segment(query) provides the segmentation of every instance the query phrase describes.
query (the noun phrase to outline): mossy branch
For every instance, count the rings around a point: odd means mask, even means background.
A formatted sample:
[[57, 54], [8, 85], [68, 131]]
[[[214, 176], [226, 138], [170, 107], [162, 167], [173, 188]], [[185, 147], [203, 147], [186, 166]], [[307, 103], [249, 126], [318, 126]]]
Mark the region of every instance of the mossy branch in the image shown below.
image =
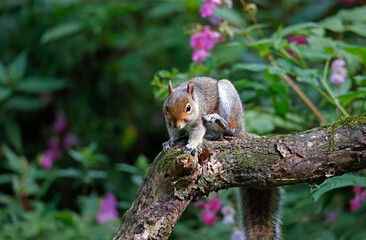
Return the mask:
[[148, 239], [167, 239], [180, 216], [191, 201], [200, 196], [208, 194], [213, 191], [241, 186], [250, 186], [256, 188], [262, 188], [266, 186], [280, 186], [305, 182], [312, 183], [320, 183], [328, 178], [350, 172], [356, 172], [366, 168], [366, 114], [360, 116], [344, 118], [332, 124], [302, 133], [264, 138], [226, 138], [221, 141], [203, 141], [201, 153], [197, 157], [181, 153], [182, 143], [165, 153], [160, 153], [149, 168], [138, 192], [135, 201], [123, 217], [121, 226], [113, 240]]

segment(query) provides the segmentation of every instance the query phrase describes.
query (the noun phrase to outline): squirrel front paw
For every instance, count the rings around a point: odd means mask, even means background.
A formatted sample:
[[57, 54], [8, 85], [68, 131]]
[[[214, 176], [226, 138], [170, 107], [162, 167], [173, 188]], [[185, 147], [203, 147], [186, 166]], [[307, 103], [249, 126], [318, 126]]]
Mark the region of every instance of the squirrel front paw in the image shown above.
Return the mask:
[[199, 152], [198, 151], [197, 147], [193, 147], [189, 145], [185, 145], [187, 146], [184, 146], [182, 152], [183, 150], [183, 153], [191, 154], [195, 155]]
[[173, 139], [169, 139], [169, 140], [165, 142], [161, 145], [163, 145], [163, 151], [165, 152], [174, 145], [174, 140]]

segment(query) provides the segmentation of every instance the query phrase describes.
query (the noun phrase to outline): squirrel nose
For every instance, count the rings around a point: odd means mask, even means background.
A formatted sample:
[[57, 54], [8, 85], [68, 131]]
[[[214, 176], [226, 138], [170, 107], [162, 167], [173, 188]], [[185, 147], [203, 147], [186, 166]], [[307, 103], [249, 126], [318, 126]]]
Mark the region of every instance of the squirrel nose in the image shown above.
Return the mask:
[[177, 128], [177, 121], [175, 120], [174, 119], [171, 123], [171, 125], [175, 128]]

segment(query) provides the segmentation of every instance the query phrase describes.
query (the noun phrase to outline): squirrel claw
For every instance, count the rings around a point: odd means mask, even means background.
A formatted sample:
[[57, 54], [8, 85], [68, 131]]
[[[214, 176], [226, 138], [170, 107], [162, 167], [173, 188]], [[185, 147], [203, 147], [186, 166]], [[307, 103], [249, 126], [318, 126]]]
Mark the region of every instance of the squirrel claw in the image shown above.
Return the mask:
[[183, 151], [182, 149], [183, 153], [185, 153], [195, 155], [199, 152], [198, 151], [196, 147], [192, 147], [188, 145], [187, 144], [184, 148], [183, 146]]
[[165, 142], [161, 145], [163, 145], [163, 151], [165, 152], [174, 145], [174, 140], [170, 139], [169, 140]]

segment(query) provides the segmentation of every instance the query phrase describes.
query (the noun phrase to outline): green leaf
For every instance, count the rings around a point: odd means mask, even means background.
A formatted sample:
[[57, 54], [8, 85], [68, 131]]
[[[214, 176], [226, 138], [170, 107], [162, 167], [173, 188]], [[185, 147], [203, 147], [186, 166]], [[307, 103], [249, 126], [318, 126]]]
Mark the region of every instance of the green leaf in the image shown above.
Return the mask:
[[16, 97], [13, 97], [7, 101], [7, 108], [26, 112], [30, 111], [34, 111], [39, 109], [43, 106], [43, 102], [42, 102], [40, 97], [18, 96], [14, 96]]
[[41, 43], [43, 44], [52, 41], [57, 40], [64, 37], [77, 33], [81, 31], [83, 27], [82, 23], [78, 21], [74, 21], [76, 22], [63, 23], [49, 29], [42, 35], [41, 39]]
[[355, 175], [345, 174], [346, 175], [330, 178], [326, 180], [320, 185], [316, 187], [317, 188], [311, 191], [311, 192], [313, 200], [316, 201], [322, 196], [326, 193], [332, 190], [339, 188], [359, 185], [363, 187], [366, 187], [366, 177], [363, 177]]
[[27, 64], [27, 55], [25, 51], [23, 51], [14, 59], [10, 65], [10, 67], [14, 72], [15, 73], [17, 78], [22, 78], [24, 75], [26, 70]]
[[9, 168], [10, 169], [14, 171], [14, 172], [21, 173], [22, 169], [22, 165], [21, 160], [7, 145], [3, 144], [2, 147], [3, 153], [4, 153], [7, 160], [7, 164]]
[[327, 29], [336, 32], [344, 32], [345, 30], [345, 28], [342, 21], [339, 17], [335, 16], [327, 18], [325, 20], [321, 21], [320, 25]]
[[302, 82], [303, 82], [313, 85], [311, 84], [318, 86], [319, 84], [319, 79], [316, 77], [299, 77], [298, 76], [297, 81]]
[[55, 218], [61, 221], [66, 224], [70, 225], [71, 227], [74, 223], [73, 218], [73, 213], [71, 211], [67, 210], [65, 210], [55, 213]]
[[288, 98], [289, 100], [287, 88], [282, 84], [281, 85], [282, 82], [273, 81], [270, 85], [270, 90], [272, 103], [275, 110], [277, 114], [283, 117], [285, 116], [288, 111]]
[[303, 69], [296, 67], [295, 69], [294, 67], [294, 72], [300, 76], [297, 77], [297, 81], [312, 84], [317, 86], [319, 85], [319, 81], [318, 70], [316, 69]]
[[348, 30], [353, 32], [361, 36], [366, 37], [366, 23], [357, 23], [350, 25], [348, 29]]
[[239, 27], [244, 26], [245, 23], [243, 19], [244, 19], [235, 9], [223, 8], [217, 8], [215, 9], [215, 13], [214, 15], [222, 19], [226, 20], [234, 25]]
[[263, 39], [253, 42], [247, 43], [246, 45], [250, 47], [258, 47], [263, 48], [268, 47], [273, 45], [275, 41], [275, 38], [265, 38], [267, 39]]
[[337, 16], [343, 20], [346, 21], [352, 21], [356, 22], [356, 21], [360, 22], [362, 21], [366, 21], [366, 6], [362, 6], [364, 7], [359, 7], [352, 9], [346, 10], [342, 10], [337, 13]]
[[349, 53], [353, 55], [354, 55], [358, 56], [362, 61], [364, 65], [365, 64], [366, 66], [366, 47], [358, 46], [356, 47], [345, 47], [344, 50]]
[[269, 66], [268, 69], [270, 74], [277, 74], [275, 75], [283, 74], [287, 72], [286, 70], [280, 67], [276, 66]]
[[167, 2], [160, 4], [155, 7], [152, 8], [147, 12], [146, 16], [150, 18], [159, 18], [166, 17], [175, 13], [181, 9], [182, 9], [183, 5], [178, 2], [173, 1], [171, 2]]
[[115, 165], [115, 168], [117, 171], [121, 171], [126, 172], [132, 174], [137, 174], [138, 172], [137, 166], [136, 168], [135, 166], [123, 163], [120, 163]]
[[358, 90], [356, 90], [356, 91], [345, 94], [338, 97], [340, 100], [342, 105], [345, 106], [346, 106], [351, 102], [356, 99], [365, 99], [366, 97], [366, 91]]
[[366, 85], [366, 75], [358, 75], [354, 77], [355, 81], [356, 79], [357, 85]]
[[14, 176], [14, 174], [10, 174], [2, 173], [0, 176], [0, 185], [2, 184], [6, 184], [11, 183]]
[[69, 168], [60, 170], [58, 173], [58, 177], [65, 177], [74, 178], [78, 178], [82, 177], [83, 174], [82, 171], [76, 168], [71, 168], [71, 167]]
[[34, 77], [31, 77], [26, 79], [18, 84], [16, 89], [19, 91], [29, 93], [42, 93], [55, 91], [60, 90], [67, 86], [67, 82], [63, 79], [49, 78]]
[[281, 36], [286, 36], [292, 33], [302, 31], [300, 30], [311, 28], [318, 27], [318, 25], [317, 23], [309, 22], [307, 23], [294, 24], [283, 28], [281, 32]]
[[[38, 192], [37, 193], [37, 198], [41, 198], [42, 197], [46, 194], [48, 190], [51, 186], [53, 182], [57, 179], [58, 175], [57, 170], [53, 170], [55, 169], [46, 172], [48, 173], [46, 178], [42, 183]], [[39, 175], [40, 175], [39, 171], [38, 174]]]
[[222, 45], [218, 48], [215, 48], [215, 50], [213, 53], [213, 55], [215, 58], [218, 66], [228, 63], [230, 63], [237, 59], [239, 55], [243, 52], [243, 47], [238, 45], [228, 44], [224, 44], [226, 45]]
[[275, 128], [276, 127], [273, 121], [273, 114], [268, 114], [255, 111], [251, 111], [247, 110], [245, 113], [246, 115], [247, 123], [246, 127], [249, 133], [250, 132], [261, 134], [272, 132]]
[[7, 121], [5, 125], [5, 132], [8, 139], [11, 144], [16, 150], [17, 152], [21, 152], [22, 151], [21, 132], [21, 128], [17, 125], [15, 121]]
[[3, 84], [7, 83], [9, 77], [6, 70], [4, 65], [0, 62], [0, 83], [4, 83]]
[[302, 56], [307, 59], [317, 61], [321, 60], [325, 60], [329, 58], [329, 55], [325, 53], [320, 51], [307, 50], [302, 52]]
[[13, 91], [9, 88], [0, 88], [0, 102], [4, 100], [10, 96], [12, 92]]
[[233, 71], [243, 70], [256, 71], [265, 71], [263, 70], [267, 69], [268, 65], [264, 64], [241, 63], [240, 63], [233, 65]]
[[327, 48], [333, 48], [336, 44], [336, 43], [332, 38], [328, 38], [315, 36], [311, 36], [307, 38], [307, 39], [309, 43], [309, 49], [316, 51], [322, 52]]
[[70, 149], [69, 152], [70, 156], [75, 160], [79, 162], [85, 162], [86, 160], [85, 161], [85, 156], [79, 151], [73, 150], [75, 149]]
[[243, 80], [237, 80], [239, 81], [232, 82], [236, 89], [239, 90], [248, 84], [250, 81], [246, 79], [241, 79]]

